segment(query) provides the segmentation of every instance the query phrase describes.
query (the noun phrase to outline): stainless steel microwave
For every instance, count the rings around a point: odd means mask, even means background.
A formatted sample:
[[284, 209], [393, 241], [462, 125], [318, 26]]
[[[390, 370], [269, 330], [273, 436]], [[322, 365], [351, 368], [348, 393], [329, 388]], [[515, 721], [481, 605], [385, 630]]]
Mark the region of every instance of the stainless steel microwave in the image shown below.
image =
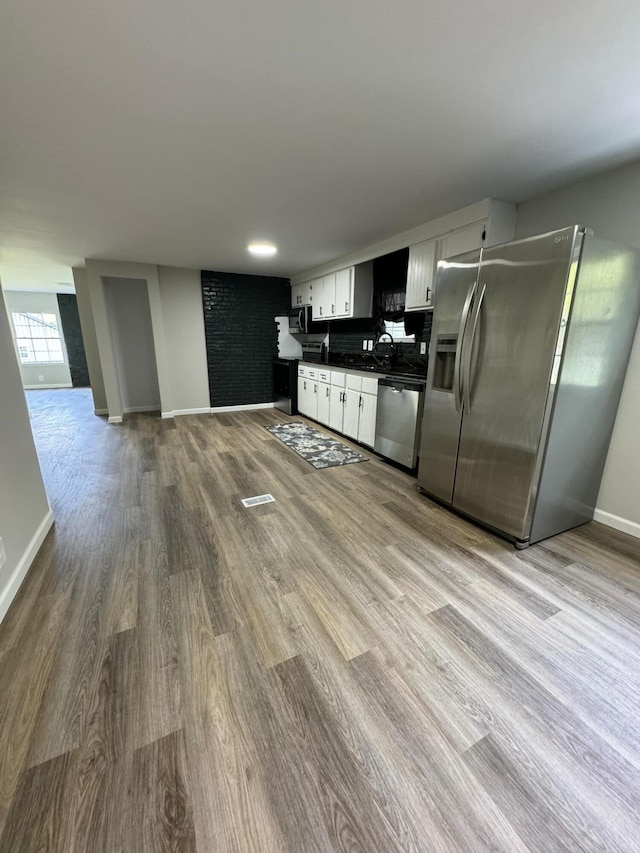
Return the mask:
[[312, 320], [312, 309], [310, 305], [293, 309], [289, 312], [289, 332], [292, 334], [306, 334], [310, 332]]

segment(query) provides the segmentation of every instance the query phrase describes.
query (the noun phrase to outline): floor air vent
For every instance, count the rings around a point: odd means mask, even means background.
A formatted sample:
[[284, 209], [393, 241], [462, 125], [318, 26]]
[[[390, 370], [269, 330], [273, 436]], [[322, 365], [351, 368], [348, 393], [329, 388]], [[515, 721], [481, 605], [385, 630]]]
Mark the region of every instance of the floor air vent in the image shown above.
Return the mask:
[[241, 500], [242, 505], [245, 507], [250, 507], [275, 501], [275, 498], [270, 494], [265, 494], [257, 496], [246, 498]]

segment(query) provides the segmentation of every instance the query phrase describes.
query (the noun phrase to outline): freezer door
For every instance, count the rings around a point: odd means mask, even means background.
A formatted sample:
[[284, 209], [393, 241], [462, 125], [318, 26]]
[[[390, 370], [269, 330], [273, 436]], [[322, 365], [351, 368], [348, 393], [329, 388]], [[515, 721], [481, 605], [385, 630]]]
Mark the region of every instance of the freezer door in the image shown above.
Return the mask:
[[460, 438], [453, 504], [455, 508], [517, 540], [526, 541], [529, 535], [535, 491], [556, 375], [559, 362], [582, 238], [576, 226], [560, 231], [484, 250], [474, 310], [468, 326], [463, 373], [463, 420]]
[[462, 343], [466, 326], [471, 316], [474, 296], [477, 286], [480, 254], [479, 249], [439, 263], [438, 266], [426, 393], [425, 395], [418, 476], [418, 483], [428, 493], [447, 503], [452, 501], [462, 410]]

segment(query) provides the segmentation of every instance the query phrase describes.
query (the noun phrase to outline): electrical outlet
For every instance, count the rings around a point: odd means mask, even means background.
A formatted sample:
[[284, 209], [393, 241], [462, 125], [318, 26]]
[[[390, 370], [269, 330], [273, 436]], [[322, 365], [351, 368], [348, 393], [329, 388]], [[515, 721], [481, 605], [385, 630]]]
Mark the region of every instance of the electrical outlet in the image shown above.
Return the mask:
[[368, 341], [364, 340], [362, 342], [362, 350], [365, 351], [367, 350], [367, 342]]
[[0, 568], [5, 564], [6, 560], [6, 555], [2, 538], [0, 536]]
[[368, 351], [372, 351], [373, 349], [374, 341], [372, 340], [368, 340]]
[[39, 382], [44, 382], [44, 375], [39, 375], [38, 378]]
[[420, 354], [422, 355], [426, 354], [426, 346], [427, 348], [426, 342], [421, 342], [420, 345]]

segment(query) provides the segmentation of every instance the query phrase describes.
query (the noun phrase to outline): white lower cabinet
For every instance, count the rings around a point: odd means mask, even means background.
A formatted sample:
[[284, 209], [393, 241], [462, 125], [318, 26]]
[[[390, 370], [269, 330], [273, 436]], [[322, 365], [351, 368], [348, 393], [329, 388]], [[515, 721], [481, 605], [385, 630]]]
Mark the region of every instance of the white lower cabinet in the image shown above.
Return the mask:
[[329, 427], [337, 432], [343, 433], [344, 394], [344, 388], [336, 385], [330, 385], [330, 396]]
[[299, 375], [298, 378], [298, 412], [303, 415], [308, 415], [307, 406], [306, 390], [307, 388], [307, 381], [304, 377]]
[[300, 367], [298, 375], [298, 409], [299, 413], [313, 419], [317, 419], [318, 411], [318, 383], [315, 369]]
[[300, 366], [299, 370], [298, 385], [298, 408], [300, 413], [315, 420], [337, 432], [345, 435], [370, 447], [374, 447], [377, 398], [377, 375], [364, 375], [347, 371], [329, 371], [323, 368]]
[[377, 376], [364, 376], [356, 374], [347, 374], [346, 383], [343, 428], [342, 433], [368, 446], [373, 447], [375, 442], [375, 430], [377, 399]]
[[342, 433], [357, 440], [358, 436], [359, 413], [360, 409], [361, 392], [348, 388], [345, 392], [346, 397], [344, 409], [344, 416]]
[[330, 407], [331, 385], [326, 382], [320, 381], [317, 386], [317, 419], [321, 424], [330, 425]]
[[370, 394], [362, 392], [361, 397], [358, 430], [358, 441], [368, 446], [373, 447], [375, 442], [376, 412], [377, 408], [377, 394]]

